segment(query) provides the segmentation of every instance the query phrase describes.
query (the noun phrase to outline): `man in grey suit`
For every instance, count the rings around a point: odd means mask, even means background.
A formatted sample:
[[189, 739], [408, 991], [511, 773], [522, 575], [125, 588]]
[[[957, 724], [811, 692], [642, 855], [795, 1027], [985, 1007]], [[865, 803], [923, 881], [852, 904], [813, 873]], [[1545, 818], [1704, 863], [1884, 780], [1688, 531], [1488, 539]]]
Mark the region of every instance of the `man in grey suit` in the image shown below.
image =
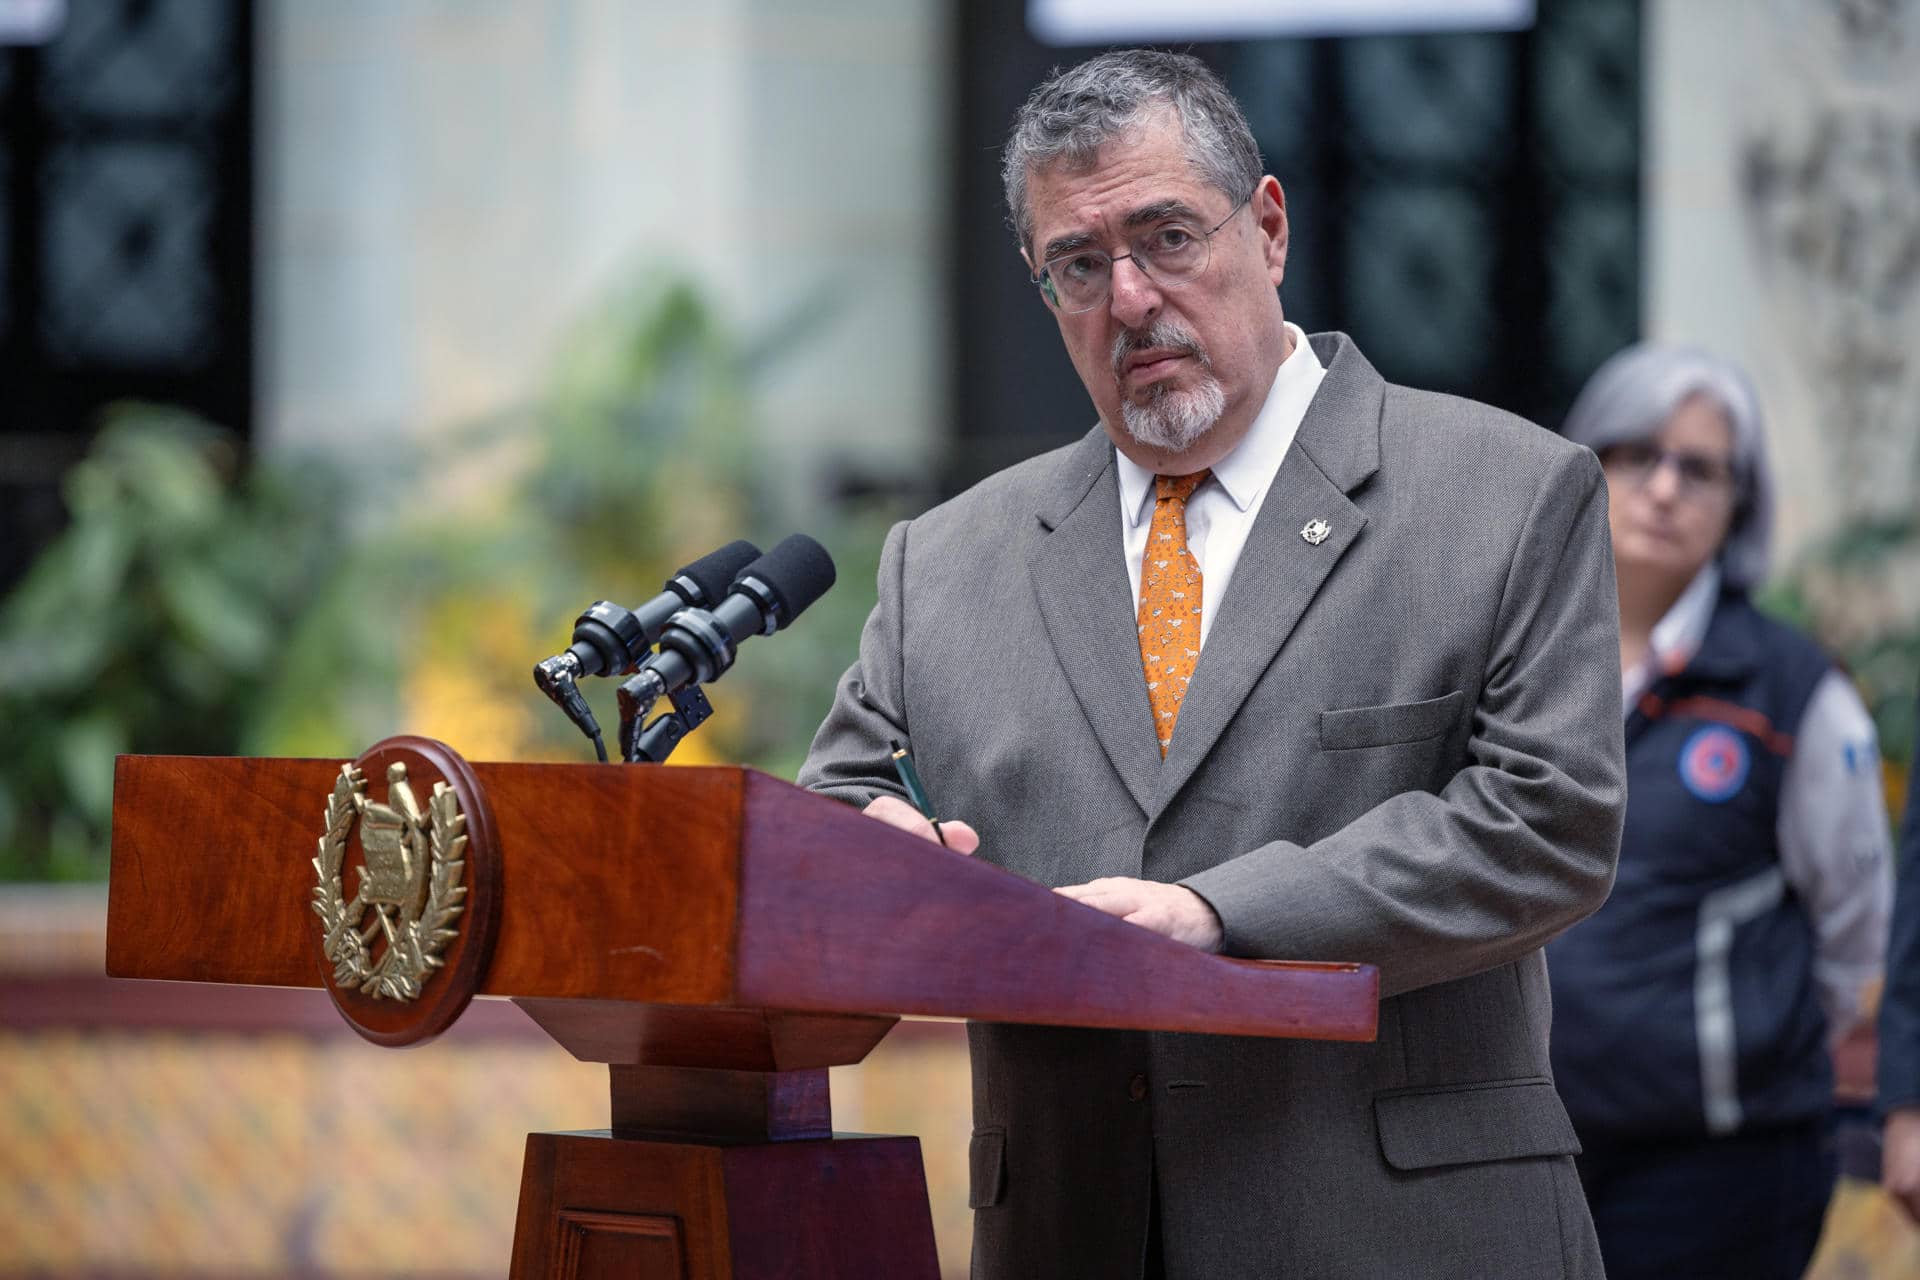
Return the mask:
[[1028, 266], [1100, 417], [1081, 442], [1013, 467], [888, 535], [876, 606], [800, 780], [931, 839], [889, 769], [889, 740], [907, 740], [946, 812], [948, 843], [1142, 926], [1227, 955], [1371, 962], [1382, 974], [1378, 1041], [1356, 1044], [973, 1024], [975, 1273], [979, 1276], [1599, 1277], [1601, 1264], [1570, 1157], [1578, 1147], [1549, 1076], [1543, 942], [1599, 906], [1611, 883], [1624, 798], [1615, 599], [1603, 484], [1593, 455], [1487, 406], [1386, 384], [1343, 334], [1305, 336], [1284, 321], [1278, 294], [1288, 251], [1285, 201], [1225, 88], [1193, 58], [1139, 51], [1106, 55], [1049, 79], [1021, 110], [1005, 158], [1009, 205]]

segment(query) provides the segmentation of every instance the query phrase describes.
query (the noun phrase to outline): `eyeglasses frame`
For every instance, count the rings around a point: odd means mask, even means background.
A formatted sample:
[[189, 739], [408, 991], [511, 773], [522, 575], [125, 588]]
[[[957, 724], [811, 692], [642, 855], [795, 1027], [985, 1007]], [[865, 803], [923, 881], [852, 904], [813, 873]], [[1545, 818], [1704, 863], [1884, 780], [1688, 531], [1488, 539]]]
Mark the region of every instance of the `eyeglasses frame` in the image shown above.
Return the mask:
[[[1179, 288], [1199, 278], [1211, 264], [1211, 238], [1244, 208], [1249, 207], [1258, 187], [1243, 198], [1212, 228], [1198, 236], [1207, 247], [1208, 259], [1192, 276], [1176, 281], [1159, 280], [1131, 253], [1110, 257], [1101, 250], [1077, 250], [1072, 253], [1059, 255], [1041, 265], [1039, 270], [1029, 275], [1029, 283], [1037, 287], [1052, 306], [1063, 314], [1078, 315], [1093, 311], [1112, 298], [1111, 269], [1122, 261], [1135, 260], [1136, 269], [1161, 288]], [[1068, 310], [1061, 303], [1049, 271], [1056, 262], [1088, 251], [1109, 258], [1109, 282], [1106, 297], [1077, 310]]]
[[[1735, 504], [1739, 500], [1743, 482], [1741, 470], [1735, 458], [1710, 460], [1724, 463], [1725, 478], [1713, 480], [1688, 477], [1685, 464], [1690, 461], [1709, 460], [1703, 455], [1684, 450], [1671, 450], [1647, 440], [1619, 441], [1599, 451], [1603, 469], [1609, 466], [1609, 453], [1614, 455], [1614, 464], [1637, 492], [1645, 489], [1663, 468], [1672, 465], [1681, 495], [1689, 498], [1722, 497]], [[1632, 474], [1617, 452], [1628, 448], [1642, 448], [1650, 451], [1651, 457], [1637, 475]]]

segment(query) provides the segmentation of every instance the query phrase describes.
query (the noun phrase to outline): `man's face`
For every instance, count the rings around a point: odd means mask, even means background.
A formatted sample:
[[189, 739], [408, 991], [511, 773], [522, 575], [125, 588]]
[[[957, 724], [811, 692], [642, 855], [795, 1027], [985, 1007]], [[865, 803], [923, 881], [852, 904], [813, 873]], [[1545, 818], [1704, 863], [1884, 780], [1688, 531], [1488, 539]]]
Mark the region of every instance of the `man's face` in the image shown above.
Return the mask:
[[1167, 109], [1101, 147], [1093, 169], [1076, 173], [1059, 164], [1032, 174], [1027, 190], [1034, 236], [1026, 251], [1031, 269], [1066, 251], [1099, 250], [1118, 260], [1157, 227], [1178, 221], [1200, 233], [1227, 219], [1210, 238], [1206, 268], [1192, 280], [1172, 286], [1155, 280], [1130, 259], [1113, 263], [1107, 302], [1077, 315], [1051, 304], [1067, 350], [1110, 435], [1123, 450], [1145, 463], [1139, 447], [1161, 460], [1182, 454], [1202, 440], [1237, 443], [1261, 404], [1285, 350], [1278, 286], [1287, 249], [1284, 203], [1277, 181], [1264, 178], [1246, 210], [1234, 211], [1238, 201], [1208, 184], [1192, 169], [1177, 116]]

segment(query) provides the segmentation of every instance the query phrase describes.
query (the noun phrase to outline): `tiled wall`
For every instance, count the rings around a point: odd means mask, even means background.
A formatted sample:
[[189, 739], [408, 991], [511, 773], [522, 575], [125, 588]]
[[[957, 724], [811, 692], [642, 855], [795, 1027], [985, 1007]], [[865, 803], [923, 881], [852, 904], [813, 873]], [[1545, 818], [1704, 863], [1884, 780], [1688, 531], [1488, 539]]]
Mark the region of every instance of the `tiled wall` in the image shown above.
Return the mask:
[[[606, 1068], [573, 1060], [505, 1002], [481, 1001], [441, 1040], [413, 1050], [379, 1050], [346, 1031], [321, 992], [119, 982], [99, 976], [105, 916], [101, 892], [0, 891], [0, 1275], [502, 1276], [510, 1256], [525, 1133], [606, 1126]], [[963, 1276], [970, 1229], [966, 1207], [967, 1070], [960, 1026], [910, 1023], [901, 1025], [864, 1065], [833, 1071], [836, 1129], [920, 1135], [945, 1271]]]

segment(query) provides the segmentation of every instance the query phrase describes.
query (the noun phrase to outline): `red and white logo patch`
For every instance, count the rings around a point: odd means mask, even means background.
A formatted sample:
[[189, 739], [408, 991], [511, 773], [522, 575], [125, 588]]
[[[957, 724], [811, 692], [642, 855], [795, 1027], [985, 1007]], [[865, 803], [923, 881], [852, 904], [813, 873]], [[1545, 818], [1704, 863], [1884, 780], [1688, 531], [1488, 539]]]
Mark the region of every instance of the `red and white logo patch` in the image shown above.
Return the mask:
[[1687, 739], [1680, 752], [1679, 772], [1682, 782], [1694, 796], [1709, 803], [1722, 803], [1736, 795], [1744, 784], [1750, 768], [1750, 751], [1737, 731], [1718, 725], [1710, 725], [1697, 730]]

